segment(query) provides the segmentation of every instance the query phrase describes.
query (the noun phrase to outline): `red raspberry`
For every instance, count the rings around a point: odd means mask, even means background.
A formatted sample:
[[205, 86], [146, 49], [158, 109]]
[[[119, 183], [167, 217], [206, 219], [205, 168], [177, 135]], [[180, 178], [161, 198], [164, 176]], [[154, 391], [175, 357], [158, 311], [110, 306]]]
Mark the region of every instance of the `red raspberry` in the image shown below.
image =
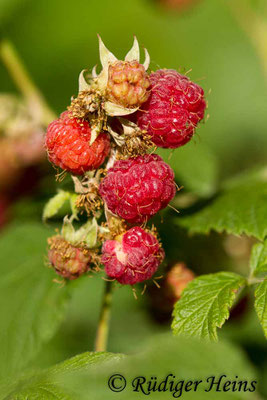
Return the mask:
[[46, 146], [50, 162], [63, 169], [77, 175], [82, 175], [87, 171], [97, 169], [104, 161], [110, 150], [110, 143], [109, 136], [105, 133], [100, 133], [99, 135], [92, 145], [89, 144], [91, 136], [91, 129], [89, 123], [85, 120], [72, 118], [70, 113], [67, 111], [61, 114], [60, 118], [52, 122], [48, 127], [46, 137]]
[[133, 285], [151, 278], [164, 258], [164, 251], [160, 246], [158, 240], [152, 234], [145, 231], [139, 227], [133, 227], [125, 233], [115, 240], [109, 240], [104, 243], [102, 249], [102, 262], [105, 266], [105, 270], [108, 276], [115, 279], [122, 284], [128, 284]]
[[109, 66], [109, 75], [107, 87], [107, 93], [108, 99], [125, 107], [137, 107], [139, 106], [148, 99], [149, 93], [147, 89], [149, 88], [150, 84], [149, 78], [145, 70], [144, 66], [140, 64], [136, 61], [118, 61], [113, 64]]
[[142, 223], [146, 221], [160, 210], [166, 207], [176, 193], [173, 170], [158, 155], [145, 155], [129, 159], [116, 161], [113, 168], [109, 169], [107, 175], [102, 181], [99, 188], [100, 194], [106, 203], [109, 210], [128, 222], [133, 223]]
[[159, 70], [149, 76], [152, 86], [151, 94], [148, 101], [142, 106], [142, 110], [138, 111], [137, 116], [137, 122], [139, 127], [151, 136], [153, 141], [157, 146], [165, 148], [177, 148], [187, 143], [191, 138], [198, 123], [203, 119], [206, 106], [204, 98], [204, 92], [202, 88], [189, 80], [189, 78], [180, 74], [174, 70]]
[[48, 239], [49, 250], [48, 253], [48, 258], [50, 263], [54, 268], [57, 274], [67, 279], [72, 280], [77, 278], [89, 270], [91, 260], [91, 256], [89, 250], [81, 248], [75, 247], [68, 242], [62, 237], [57, 235]]

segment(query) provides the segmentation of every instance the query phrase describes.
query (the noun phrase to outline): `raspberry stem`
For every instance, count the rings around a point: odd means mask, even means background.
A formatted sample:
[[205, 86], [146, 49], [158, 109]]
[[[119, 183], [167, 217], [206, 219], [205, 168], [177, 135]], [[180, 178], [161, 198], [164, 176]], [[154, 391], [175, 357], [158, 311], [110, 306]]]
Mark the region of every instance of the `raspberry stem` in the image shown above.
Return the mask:
[[95, 350], [96, 352], [105, 351], [107, 350], [107, 346], [109, 329], [110, 315], [111, 311], [112, 289], [112, 284], [113, 282], [109, 280], [106, 280], [105, 285], [102, 301], [101, 309], [100, 314], [97, 331], [95, 345]]
[[0, 40], [0, 56], [10, 75], [18, 88], [33, 107], [33, 109], [39, 111], [41, 115], [41, 121], [44, 125], [48, 125], [56, 116], [47, 103], [39, 89], [35, 85], [26, 69], [21, 60], [17, 52], [11, 42], [6, 39]]

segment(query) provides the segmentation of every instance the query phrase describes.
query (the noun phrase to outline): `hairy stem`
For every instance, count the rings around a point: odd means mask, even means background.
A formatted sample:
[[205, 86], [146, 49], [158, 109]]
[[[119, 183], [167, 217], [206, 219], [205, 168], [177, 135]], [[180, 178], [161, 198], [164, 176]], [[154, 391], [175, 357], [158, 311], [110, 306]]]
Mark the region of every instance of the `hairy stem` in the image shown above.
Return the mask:
[[95, 346], [95, 351], [106, 351], [107, 349], [107, 345], [109, 329], [110, 315], [111, 310], [112, 290], [112, 282], [110, 281], [106, 281], [105, 283], [105, 287], [102, 302], [101, 310], [96, 337]]
[[4, 39], [0, 41], [0, 56], [9, 73], [16, 85], [30, 105], [35, 113], [38, 113], [41, 121], [44, 125], [48, 125], [52, 120], [56, 118], [55, 114], [48, 105], [42, 94], [36, 86], [32, 80], [21, 60], [18, 54], [10, 41]]

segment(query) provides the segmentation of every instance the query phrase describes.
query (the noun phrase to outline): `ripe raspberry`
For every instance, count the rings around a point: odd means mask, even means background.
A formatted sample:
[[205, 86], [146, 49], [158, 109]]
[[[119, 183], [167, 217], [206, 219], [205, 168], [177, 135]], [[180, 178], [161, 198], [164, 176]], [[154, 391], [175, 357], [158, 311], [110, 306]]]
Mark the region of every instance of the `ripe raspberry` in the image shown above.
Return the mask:
[[149, 78], [145, 70], [144, 66], [140, 64], [136, 61], [118, 61], [113, 64], [109, 66], [109, 74], [107, 88], [107, 96], [108, 100], [121, 105], [125, 107], [137, 107], [139, 106], [148, 99], [149, 93], [147, 89], [149, 88], [150, 84]]
[[91, 260], [91, 256], [89, 250], [81, 248], [75, 247], [68, 242], [62, 237], [58, 235], [48, 238], [48, 243], [49, 247], [48, 256], [49, 261], [54, 268], [57, 274], [67, 279], [72, 280], [77, 278], [89, 270]]
[[76, 175], [82, 175], [87, 171], [97, 169], [104, 161], [110, 150], [110, 143], [109, 136], [105, 133], [100, 133], [99, 135], [92, 145], [89, 144], [91, 136], [91, 129], [89, 123], [85, 120], [71, 118], [71, 114], [67, 111], [61, 114], [60, 118], [52, 122], [48, 127], [46, 137], [46, 146], [48, 153], [49, 161], [65, 170], [67, 170]]
[[174, 70], [159, 70], [149, 76], [152, 86], [151, 94], [147, 102], [142, 106], [142, 110], [138, 111], [137, 116], [137, 124], [141, 129], [146, 131], [151, 136], [153, 141], [157, 146], [165, 148], [177, 148], [187, 143], [191, 138], [198, 123], [203, 119], [206, 106], [204, 98], [204, 92], [202, 88], [189, 80], [189, 78], [180, 74]]
[[164, 251], [160, 246], [158, 240], [152, 234], [145, 231], [139, 227], [133, 227], [115, 240], [109, 240], [104, 243], [102, 249], [102, 262], [105, 266], [105, 270], [108, 276], [115, 279], [122, 284], [128, 284], [133, 285], [151, 278], [164, 258]]
[[106, 203], [110, 211], [130, 223], [142, 223], [146, 221], [160, 210], [166, 207], [175, 194], [176, 190], [173, 170], [157, 155], [145, 155], [130, 159], [116, 161], [113, 167], [109, 169], [107, 175], [102, 181], [99, 188], [99, 192]]

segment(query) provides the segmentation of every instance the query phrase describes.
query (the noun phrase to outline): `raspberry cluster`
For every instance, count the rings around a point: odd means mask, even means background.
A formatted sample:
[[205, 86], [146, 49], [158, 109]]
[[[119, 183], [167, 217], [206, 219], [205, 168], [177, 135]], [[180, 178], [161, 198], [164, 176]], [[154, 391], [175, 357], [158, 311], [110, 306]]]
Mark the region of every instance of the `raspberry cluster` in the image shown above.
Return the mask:
[[[96, 262], [104, 264], [106, 275], [122, 284], [132, 285], [151, 279], [165, 256], [154, 227], [147, 227], [148, 221], [161, 210], [168, 206], [176, 193], [176, 185], [172, 169], [157, 154], [151, 154], [157, 146], [165, 148], [177, 148], [188, 142], [192, 137], [199, 122], [203, 119], [206, 105], [202, 88], [174, 70], [160, 70], [148, 74], [149, 56], [145, 49], [146, 58], [143, 65], [139, 60], [139, 46], [135, 37], [133, 46], [126, 56], [124, 60], [119, 60], [99, 41], [102, 70], [98, 75], [94, 67], [90, 75], [81, 72], [79, 79], [79, 92], [66, 111], [48, 126], [46, 138], [46, 146], [48, 157], [52, 164], [71, 174], [74, 184], [74, 193], [60, 194], [50, 201], [48, 216], [54, 215], [60, 207], [60, 201], [64, 202], [68, 197], [71, 202], [72, 216], [64, 221], [61, 235], [49, 239], [49, 261], [59, 275], [67, 279], [73, 279], [92, 269], [90, 265]], [[76, 231], [73, 224], [81, 212], [88, 214], [88, 221]], [[105, 222], [99, 211], [102, 205], [104, 209]]]

